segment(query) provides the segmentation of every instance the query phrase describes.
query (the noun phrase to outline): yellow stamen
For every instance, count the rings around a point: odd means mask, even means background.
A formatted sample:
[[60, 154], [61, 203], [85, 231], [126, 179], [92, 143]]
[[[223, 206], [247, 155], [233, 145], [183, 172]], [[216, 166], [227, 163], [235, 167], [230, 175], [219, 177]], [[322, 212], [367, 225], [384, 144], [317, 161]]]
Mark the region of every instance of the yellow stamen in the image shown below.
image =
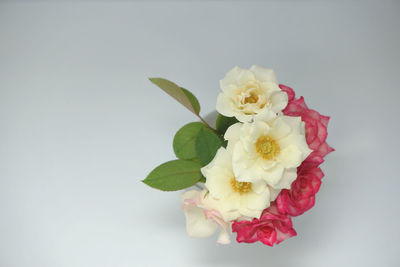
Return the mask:
[[244, 104], [246, 104], [251, 103], [249, 104], [257, 103], [259, 99], [259, 98], [256, 94], [252, 93], [251, 92], [250, 96], [246, 97], [244, 100]]
[[256, 150], [263, 158], [268, 160], [275, 159], [275, 158], [280, 152], [280, 148], [276, 141], [272, 138], [268, 136], [263, 136], [259, 138], [258, 139], [256, 143]]
[[230, 180], [230, 183], [234, 191], [239, 193], [242, 194], [249, 192], [251, 190], [252, 184], [251, 182], [241, 182], [237, 181], [234, 177]]

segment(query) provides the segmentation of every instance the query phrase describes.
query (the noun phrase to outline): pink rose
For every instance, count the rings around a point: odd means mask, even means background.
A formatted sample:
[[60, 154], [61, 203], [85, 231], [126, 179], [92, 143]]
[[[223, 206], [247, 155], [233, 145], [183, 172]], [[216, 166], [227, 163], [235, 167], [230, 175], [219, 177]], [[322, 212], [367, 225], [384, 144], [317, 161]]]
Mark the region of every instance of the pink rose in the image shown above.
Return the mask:
[[273, 203], [270, 207], [264, 210], [260, 218], [260, 219], [255, 218], [251, 221], [235, 221], [232, 226], [232, 231], [237, 232], [237, 236], [236, 240], [239, 242], [252, 243], [259, 241], [269, 246], [273, 246], [274, 244], [278, 244], [284, 240], [297, 234], [295, 230], [292, 227], [292, 222], [289, 216], [279, 214], [276, 206]]
[[316, 162], [322, 163], [323, 159], [326, 155], [335, 150], [326, 143], [327, 133], [327, 129], [328, 123], [330, 118], [326, 116], [321, 115], [316, 111], [308, 108], [304, 101], [304, 98], [295, 99], [295, 94], [292, 88], [283, 85], [279, 85], [282, 91], [286, 92], [288, 96], [288, 104], [283, 111], [284, 115], [291, 116], [300, 116], [305, 123], [306, 139], [308, 146], [314, 151], [310, 154], [308, 159]]
[[315, 202], [315, 196], [318, 191], [321, 184], [321, 180], [324, 175], [320, 168], [318, 167], [318, 163], [311, 161], [306, 160], [298, 167], [297, 172], [298, 176], [291, 186], [290, 190], [284, 189], [281, 191], [276, 200], [277, 206], [280, 213], [292, 216], [298, 216], [302, 214], [306, 211], [313, 207]]

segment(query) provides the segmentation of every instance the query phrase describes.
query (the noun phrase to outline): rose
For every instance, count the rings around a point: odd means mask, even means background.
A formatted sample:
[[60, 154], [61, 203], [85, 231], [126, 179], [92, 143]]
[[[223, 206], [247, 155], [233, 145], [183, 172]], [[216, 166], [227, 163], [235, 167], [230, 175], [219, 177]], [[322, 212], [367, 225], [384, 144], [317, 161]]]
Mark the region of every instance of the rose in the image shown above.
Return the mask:
[[321, 180], [324, 175], [322, 171], [315, 162], [306, 160], [302, 164], [297, 170], [298, 176], [296, 180], [292, 184], [290, 190], [284, 189], [281, 191], [276, 200], [277, 208], [281, 214], [286, 214], [292, 216], [298, 216], [302, 214], [313, 207], [315, 202], [315, 196], [318, 191], [321, 184]]
[[295, 230], [292, 227], [292, 222], [289, 216], [279, 214], [279, 213], [275, 205], [274, 205], [263, 211], [263, 212], [259, 220], [256, 218], [251, 221], [238, 221], [233, 223], [232, 228], [232, 232], [237, 232], [237, 236], [236, 240], [239, 242], [252, 243], [259, 241], [269, 246], [273, 246], [274, 244], [278, 244], [284, 240], [297, 234]]
[[300, 99], [295, 99], [295, 94], [292, 88], [282, 85], [278, 85], [282, 90], [287, 93], [288, 97], [288, 104], [283, 111], [284, 114], [288, 116], [300, 116], [305, 123], [305, 127], [306, 139], [308, 146], [314, 151], [309, 155], [309, 160], [316, 162], [322, 163], [325, 156], [329, 153], [335, 150], [326, 143], [328, 122], [329, 122], [330, 117], [322, 115], [316, 111], [308, 108], [305, 102], [303, 97], [298, 98]]
[[201, 191], [193, 190], [182, 193], [182, 206], [186, 219], [186, 231], [189, 236], [195, 238], [201, 238], [210, 236], [216, 232], [219, 227], [221, 231], [216, 242], [222, 244], [226, 244], [230, 243], [231, 223], [224, 221], [220, 213], [215, 208], [215, 203], [207, 197], [207, 191], [205, 190]]
[[259, 217], [264, 209], [268, 207], [270, 203], [276, 196], [274, 190], [270, 190], [265, 181], [261, 180], [255, 183], [245, 182], [240, 182], [235, 179], [232, 168], [232, 156], [226, 149], [221, 147], [217, 152], [213, 160], [206, 166], [200, 170], [206, 179], [205, 185], [209, 192], [207, 196], [208, 199], [212, 199], [216, 209], [218, 210], [225, 221], [231, 221], [237, 219], [238, 217], [245, 216], [250, 218]]
[[254, 65], [248, 70], [237, 67], [228, 72], [224, 78], [220, 82], [220, 86], [222, 90], [217, 99], [216, 109], [220, 113], [228, 117], [235, 117], [242, 122], [249, 122], [255, 119], [259, 119], [268, 120], [274, 117], [279, 112], [287, 106], [287, 96], [278, 86], [276, 75], [272, 69], [267, 69]]
[[306, 143], [304, 123], [300, 117], [293, 117], [281, 115], [268, 122], [257, 120], [251, 123], [237, 123], [229, 127], [224, 136], [228, 143], [227, 149], [232, 153], [232, 163], [234, 175], [239, 182], [256, 182], [259, 180], [263, 180], [271, 187], [279, 190], [285, 188], [289, 189], [291, 184], [297, 176], [296, 169], [307, 157], [312, 152]]

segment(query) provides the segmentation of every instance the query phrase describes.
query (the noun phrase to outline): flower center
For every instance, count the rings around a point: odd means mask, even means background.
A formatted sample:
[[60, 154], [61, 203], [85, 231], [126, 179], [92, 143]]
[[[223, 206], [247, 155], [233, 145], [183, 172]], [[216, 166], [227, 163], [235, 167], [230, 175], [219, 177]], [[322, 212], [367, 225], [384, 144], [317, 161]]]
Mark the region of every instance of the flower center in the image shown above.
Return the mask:
[[250, 95], [251, 96], [246, 97], [244, 100], [244, 104], [253, 104], [258, 102], [259, 98], [255, 93], [251, 92]]
[[280, 152], [280, 148], [276, 141], [272, 138], [268, 136], [262, 136], [257, 140], [256, 145], [256, 150], [263, 158], [268, 160], [275, 159], [275, 158]]
[[249, 192], [251, 190], [252, 184], [251, 182], [241, 182], [237, 181], [234, 177], [232, 179], [231, 177], [230, 183], [234, 191], [239, 193], [242, 194]]

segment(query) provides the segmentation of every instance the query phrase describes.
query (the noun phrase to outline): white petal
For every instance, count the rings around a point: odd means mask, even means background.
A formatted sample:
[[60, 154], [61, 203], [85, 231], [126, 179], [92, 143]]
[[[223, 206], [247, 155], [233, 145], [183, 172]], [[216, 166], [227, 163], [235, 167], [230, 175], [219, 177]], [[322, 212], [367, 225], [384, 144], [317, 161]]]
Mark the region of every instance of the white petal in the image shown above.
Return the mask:
[[234, 142], [238, 141], [240, 137], [240, 132], [241, 126], [244, 124], [240, 123], [236, 123], [232, 125], [226, 130], [224, 137], [226, 140]]
[[253, 119], [254, 115], [247, 115], [240, 111], [235, 112], [235, 115], [234, 115], [237, 120], [241, 122], [251, 122]]
[[208, 169], [213, 168], [219, 168], [224, 169], [228, 172], [232, 172], [232, 161], [231, 154], [223, 147], [222, 147], [218, 149], [214, 158], [209, 164], [202, 168]]
[[268, 171], [270, 169], [274, 168], [278, 163], [276, 161], [272, 160], [267, 160], [260, 157], [257, 160], [257, 165], [261, 166], [261, 167], [264, 171]]
[[262, 82], [261, 85], [263, 89], [265, 92], [266, 97], [269, 99], [273, 93], [278, 92], [279, 92], [282, 90], [278, 87], [280, 86], [276, 83], [267, 81], [268, 82]]
[[269, 99], [272, 104], [272, 111], [274, 111], [276, 113], [282, 110], [287, 106], [288, 102], [288, 97], [286, 93], [282, 91], [278, 91], [271, 94], [271, 95]]
[[188, 207], [184, 208], [184, 212], [186, 219], [186, 227], [187, 233], [190, 237], [197, 238], [207, 237], [212, 235], [217, 229], [218, 225], [212, 221], [211, 221], [206, 218], [202, 209], [194, 206], [186, 206]]
[[258, 121], [270, 121], [274, 119], [277, 115], [276, 116], [276, 112], [273, 111], [269, 108], [265, 108], [261, 110], [255, 115], [254, 116], [254, 120]]
[[284, 121], [291, 127], [293, 132], [296, 133], [300, 134], [303, 132], [304, 135], [304, 125], [302, 121], [301, 122], [301, 117], [283, 116], [279, 117]]
[[294, 168], [299, 166], [303, 160], [304, 160], [302, 151], [296, 146], [294, 145], [290, 145], [283, 149], [282, 149], [277, 157], [277, 160], [286, 168]]
[[[249, 157], [247, 152], [245, 151], [241, 142], [239, 142], [235, 145], [234, 150], [232, 156], [232, 164], [233, 170], [236, 180], [241, 181], [247, 181], [251, 182], [258, 178], [255, 175], [254, 170], [251, 169], [255, 164], [256, 159]], [[259, 168], [259, 169], [262, 174], [263, 170], [257, 166], [254, 167]]]
[[289, 169], [285, 169], [285, 170], [279, 183], [275, 184], [271, 190], [279, 190], [278, 192], [282, 189], [290, 189], [292, 183], [297, 177], [297, 168], [291, 168]]
[[[241, 214], [250, 218], [250, 220], [254, 218], [260, 218], [261, 214], [263, 210], [253, 210], [246, 208], [242, 208], [240, 211]], [[269, 203], [268, 204], [269, 206]]]
[[243, 81], [250, 80], [255, 80], [255, 75], [250, 71], [236, 66], [226, 74], [226, 76], [221, 80], [220, 81], [220, 85], [221, 89], [225, 92], [227, 88], [231, 85], [240, 85]]
[[252, 67], [251, 65], [250, 71], [252, 71], [255, 75], [256, 79], [262, 81], [268, 81], [272, 82], [277, 83], [277, 78], [275, 73], [273, 69], [266, 69], [261, 67], [257, 65], [253, 65]]
[[271, 128], [266, 122], [260, 121], [256, 121], [252, 123], [247, 123], [243, 124], [242, 129], [241, 127], [240, 138], [241, 141], [244, 145], [244, 147], [247, 152], [251, 152], [255, 150], [255, 145], [257, 141], [260, 136], [263, 136], [268, 134]]
[[245, 71], [245, 70], [237, 66], [236, 66], [228, 72], [222, 80], [220, 80], [220, 86], [223, 91], [224, 91], [225, 88], [232, 84], [236, 84], [237, 78], [240, 74], [241, 72]]
[[254, 73], [248, 70], [245, 69], [241, 69], [243, 70], [239, 72], [236, 78], [236, 84], [239, 85], [246, 83], [249, 81], [254, 80], [256, 80]]
[[225, 148], [221, 147], [217, 152], [213, 160], [207, 165], [201, 169], [202, 174], [206, 177], [205, 185], [213, 197], [219, 199], [223, 198], [227, 195], [233, 192], [233, 190], [230, 184], [230, 180], [234, 177], [232, 166], [232, 160], [230, 154]]
[[224, 174], [210, 176], [206, 179], [206, 183], [205, 185], [209, 191], [213, 198], [220, 199], [225, 197], [232, 192], [232, 188], [230, 184], [230, 180], [233, 176], [233, 173], [222, 173]]
[[220, 93], [217, 98], [216, 110], [221, 114], [228, 117], [234, 116], [234, 112], [233, 103], [231, 103], [231, 101], [224, 93]]
[[240, 210], [229, 210], [231, 211], [220, 212], [224, 220], [224, 221], [229, 222], [235, 220], [241, 216], [240, 212], [238, 211]]
[[275, 167], [265, 172], [263, 176], [264, 180], [270, 185], [272, 186], [278, 183], [282, 176], [284, 170], [282, 166], [280, 165], [276, 165]]
[[241, 195], [241, 204], [247, 208], [253, 210], [263, 210], [267, 207], [269, 203], [270, 196], [269, 189], [265, 188], [263, 193], [259, 194], [257, 194], [253, 192], [249, 192]]
[[265, 181], [260, 179], [261, 180], [259, 180], [252, 182], [252, 192], [253, 190], [256, 194], [260, 194], [263, 193], [266, 189], [267, 191], [267, 185]]
[[286, 137], [279, 140], [278, 139], [278, 143], [282, 150], [287, 147], [291, 146], [292, 145], [297, 147], [297, 148], [301, 153], [301, 160], [299, 161], [302, 161], [313, 151], [309, 148], [304, 135], [298, 134], [291, 134]]
[[217, 242], [220, 244], [229, 244], [231, 242], [230, 239], [230, 234], [226, 231], [222, 230], [219, 235], [218, 238]]
[[274, 126], [271, 129], [268, 134], [270, 136], [276, 140], [283, 138], [290, 134], [292, 130], [289, 124], [287, 124], [283, 119], [282, 121], [281, 117], [279, 117], [273, 122]]

